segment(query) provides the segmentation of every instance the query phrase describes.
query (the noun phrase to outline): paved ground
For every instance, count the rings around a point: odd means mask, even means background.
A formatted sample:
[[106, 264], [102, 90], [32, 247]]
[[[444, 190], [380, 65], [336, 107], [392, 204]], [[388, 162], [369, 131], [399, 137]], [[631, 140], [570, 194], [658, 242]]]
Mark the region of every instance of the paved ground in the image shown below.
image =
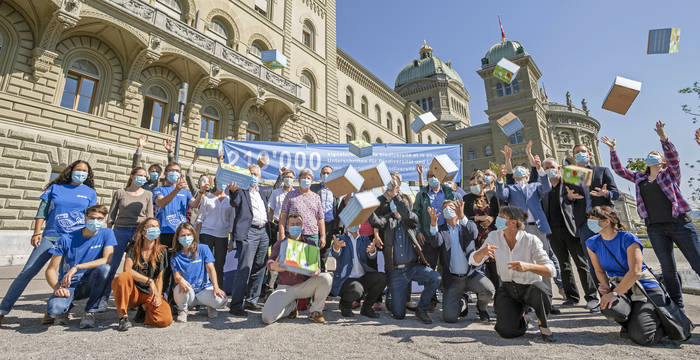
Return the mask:
[[[306, 311], [294, 320], [285, 320], [267, 327], [262, 324], [259, 313], [251, 313], [247, 320], [230, 316], [223, 310], [213, 322], [208, 320], [205, 313], [190, 316], [188, 324], [175, 323], [164, 330], [137, 326], [124, 333], [116, 331], [117, 317], [114, 308], [98, 316], [100, 327], [92, 330], [78, 330], [82, 306], [77, 306], [69, 326], [44, 326], [40, 324], [48, 294], [43, 272], [33, 282], [0, 328], [0, 359], [52, 358], [166, 358], [243, 358], [248, 359], [275, 358], [293, 359], [304, 358], [320, 359], [427, 358], [563, 358], [568, 359], [601, 358], [658, 359], [675, 358], [700, 359], [700, 327], [690, 341], [681, 344], [669, 341], [655, 347], [644, 348], [618, 337], [619, 327], [597, 314], [590, 314], [582, 306], [562, 309], [564, 314], [551, 318], [551, 326], [558, 340], [556, 344], [543, 344], [534, 328], [520, 339], [502, 339], [493, 331], [493, 325], [476, 322], [473, 307], [467, 319], [462, 319], [455, 325], [439, 321], [440, 312], [431, 313], [434, 325], [423, 325], [410, 315], [403, 321], [393, 320], [386, 311], [377, 322], [358, 315], [350, 320], [341, 317], [336, 302], [328, 302], [325, 313], [328, 323], [323, 325], [308, 323]], [[4, 294], [21, 267], [0, 267], [0, 294]], [[700, 296], [685, 295], [687, 314], [700, 324]]]

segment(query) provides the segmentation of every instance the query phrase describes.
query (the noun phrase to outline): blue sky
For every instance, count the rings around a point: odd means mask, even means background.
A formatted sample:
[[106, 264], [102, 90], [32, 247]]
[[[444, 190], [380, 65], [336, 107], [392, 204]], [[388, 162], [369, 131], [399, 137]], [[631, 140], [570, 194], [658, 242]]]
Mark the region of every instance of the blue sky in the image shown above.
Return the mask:
[[[497, 14], [501, 16], [507, 38], [521, 42], [543, 73], [541, 80], [551, 101], [565, 103], [566, 90], [571, 92], [573, 101], [579, 108], [582, 97], [586, 99], [591, 113], [601, 124], [600, 136], [616, 137], [620, 158], [644, 157], [650, 150], [662, 150], [653, 128], [658, 119], [667, 123], [667, 134], [679, 150], [682, 163], [696, 163], [695, 169], [683, 167], [683, 194], [689, 194], [687, 179], [692, 176], [700, 178], [700, 148], [693, 139], [692, 133], [700, 124], [693, 125], [689, 117], [680, 111], [680, 104], [699, 105], [700, 98], [678, 94], [678, 90], [700, 80], [700, 23], [696, 20], [700, 9], [700, 1], [547, 1], [530, 2], [503, 0], [498, 2], [386, 0], [337, 0], [337, 21], [338, 45], [392, 88], [396, 76], [402, 67], [418, 57], [418, 50], [425, 39], [434, 50], [434, 55], [445, 61], [450, 61], [461, 76], [471, 97], [470, 112], [473, 125], [486, 122], [486, 102], [482, 80], [475, 72], [480, 66], [480, 60], [491, 46], [501, 40]], [[625, 116], [601, 109], [602, 103], [616, 75], [643, 82], [642, 91]], [[648, 30], [668, 27], [681, 28], [680, 52], [670, 55], [646, 55]], [[617, 177], [618, 186], [627, 192], [634, 192], [633, 184]], [[605, 164], [609, 166], [609, 152], [602, 142], [600, 148]]]

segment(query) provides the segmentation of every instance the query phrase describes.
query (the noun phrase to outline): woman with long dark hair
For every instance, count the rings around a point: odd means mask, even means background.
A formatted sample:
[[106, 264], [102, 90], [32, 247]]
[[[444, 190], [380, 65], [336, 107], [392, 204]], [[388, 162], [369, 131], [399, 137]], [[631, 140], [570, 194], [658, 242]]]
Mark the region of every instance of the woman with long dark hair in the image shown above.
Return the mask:
[[[114, 250], [111, 267], [107, 280], [111, 283], [122, 260], [122, 257], [128, 245], [132, 240], [139, 224], [153, 215], [153, 208], [152, 193], [142, 188], [147, 183], [147, 174], [145, 169], [141, 167], [137, 167], [132, 169], [131, 173], [125, 188], [119, 189], [114, 192], [111, 204], [107, 223], [109, 227], [112, 227], [117, 241], [117, 245]], [[100, 302], [98, 311], [106, 311], [111, 288], [107, 287]]]
[[160, 244], [160, 225], [157, 219], [151, 217], [141, 222], [136, 230], [133, 242], [129, 244], [124, 265], [124, 272], [118, 275], [112, 282], [112, 289], [114, 293], [115, 304], [120, 318], [118, 331], [126, 331], [131, 325], [127, 315], [127, 308], [139, 307], [133, 321], [157, 327], [166, 327], [172, 323], [172, 317], [171, 308], [162, 296], [163, 274], [168, 265], [168, 256], [167, 247]]
[[[43, 267], [51, 257], [48, 251], [60, 236], [79, 229], [85, 226], [85, 209], [97, 203], [97, 196], [94, 189], [93, 172], [91, 167], [86, 161], [77, 160], [64, 169], [59, 176], [48, 184], [40, 197], [41, 201], [35, 217], [33, 234], [29, 242], [34, 248], [23, 269], [10, 286], [0, 306], [0, 323], [2, 323], [3, 317], [8, 314], [31, 280]], [[52, 319], [44, 319], [48, 322], [52, 322]]]

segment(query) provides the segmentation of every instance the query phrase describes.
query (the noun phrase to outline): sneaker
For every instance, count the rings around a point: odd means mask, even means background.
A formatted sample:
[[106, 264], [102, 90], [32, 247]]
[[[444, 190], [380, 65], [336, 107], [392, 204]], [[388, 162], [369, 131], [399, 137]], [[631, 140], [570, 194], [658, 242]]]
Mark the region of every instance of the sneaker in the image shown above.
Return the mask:
[[218, 313], [217, 309], [213, 307], [207, 307], [208, 318], [211, 319], [213, 319], [217, 317]]
[[56, 321], [52, 322], [57, 325], [67, 325], [69, 320], [69, 314], [67, 313], [65, 313], [58, 316], [58, 317], [54, 319]]
[[596, 299], [592, 300], [591, 300], [586, 303], [585, 308], [589, 310], [592, 310], [598, 307], [599, 307], [600, 304], [598, 300]]
[[620, 337], [624, 339], [629, 339], [629, 332], [627, 328], [628, 327], [622, 326], [620, 330]]
[[100, 301], [98, 307], [97, 312], [100, 313], [106, 312], [108, 307], [108, 299], [103, 297]]
[[144, 310], [141, 306], [137, 306], [137, 311], [133, 319], [135, 323], [143, 323], [145, 322], [146, 314]]
[[310, 321], [318, 323], [325, 323], [325, 320], [321, 312], [315, 312], [317, 311], [310, 313], [309, 317], [308, 317]]
[[460, 298], [459, 303], [459, 307], [461, 310], [459, 316], [463, 318], [468, 316], [468, 307], [467, 302], [464, 298]]
[[126, 316], [124, 317], [123, 317], [119, 320], [118, 331], [127, 331], [132, 325], [127, 316]]
[[229, 311], [229, 313], [235, 316], [246, 316], [248, 315], [247, 311], [246, 311], [242, 309], [237, 309], [231, 308]]
[[432, 321], [427, 312], [416, 311], [416, 316], [422, 323], [427, 324], [432, 324]]
[[[417, 303], [415, 302], [410, 301], [406, 303], [406, 307], [408, 310], [415, 311], [417, 308]], [[390, 308], [389, 306], [388, 308]]]
[[368, 306], [369, 307], [365, 307], [363, 306], [360, 313], [362, 315], [371, 318], [378, 318], [380, 317], [378, 313], [374, 311], [372, 307]]
[[354, 317], [354, 314], [352, 308], [346, 307], [344, 307], [340, 309], [342, 317]]
[[186, 323], [187, 321], [188, 314], [186, 310], [179, 310], [177, 316], [176, 320], [177, 322]]
[[249, 303], [250, 302], [245, 302], [244, 305], [244, 309], [247, 310], [258, 311], [262, 311], [263, 307], [257, 304]]
[[483, 311], [479, 311], [478, 313], [480, 321], [483, 322], [487, 323], [491, 321], [488, 311], [484, 310]]
[[293, 319], [297, 318], [298, 314], [298, 310], [294, 309], [287, 317], [289, 319]]
[[94, 328], [95, 326], [95, 314], [93, 313], [85, 313], [80, 323], [80, 328], [83, 329], [90, 328]]
[[550, 312], [550, 314], [555, 315], [559, 315], [561, 314], [561, 310], [553, 305], [552, 306]]
[[567, 307], [575, 306], [575, 305], [579, 302], [572, 299], [565, 299], [567, 300], [563, 301], [561, 305]]
[[51, 325], [55, 323], [55, 319], [47, 314], [44, 314], [44, 316], [41, 322], [42, 325]]

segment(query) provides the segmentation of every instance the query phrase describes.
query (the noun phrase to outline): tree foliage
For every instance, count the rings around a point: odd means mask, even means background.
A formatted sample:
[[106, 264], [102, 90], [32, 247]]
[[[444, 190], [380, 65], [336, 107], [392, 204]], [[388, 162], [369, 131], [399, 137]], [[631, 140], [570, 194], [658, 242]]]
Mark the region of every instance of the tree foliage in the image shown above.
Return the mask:
[[[696, 105], [695, 107], [686, 104], [681, 105], [681, 110], [692, 117], [692, 123], [696, 124], [698, 121], [697, 117], [700, 116], [700, 105]], [[700, 83], [696, 81], [692, 86], [681, 89], [678, 93], [687, 94], [693, 94], [700, 98]]]
[[645, 172], [647, 167], [646, 164], [643, 159], [639, 158], [629, 158], [627, 163], [626, 168], [637, 172]]

